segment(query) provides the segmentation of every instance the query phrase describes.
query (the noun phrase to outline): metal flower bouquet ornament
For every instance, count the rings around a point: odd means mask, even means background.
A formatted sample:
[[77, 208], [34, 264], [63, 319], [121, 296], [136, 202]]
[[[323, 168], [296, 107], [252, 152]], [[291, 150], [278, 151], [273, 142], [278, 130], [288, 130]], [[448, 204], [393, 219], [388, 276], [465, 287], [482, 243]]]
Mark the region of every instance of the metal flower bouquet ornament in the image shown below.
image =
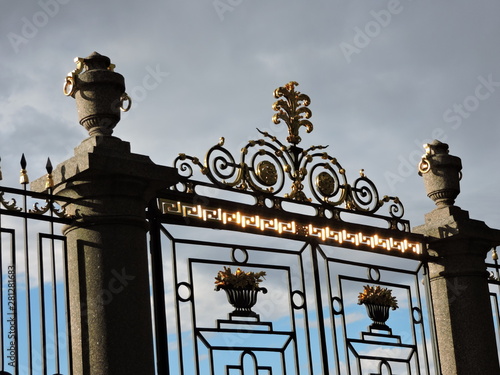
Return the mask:
[[365, 285], [363, 292], [359, 293], [358, 298], [358, 305], [364, 304], [366, 308], [369, 317], [373, 322], [370, 326], [371, 329], [386, 330], [391, 330], [385, 323], [389, 317], [389, 309], [396, 310], [399, 306], [396, 297], [392, 295], [392, 290], [387, 288], [383, 288], [379, 286], [375, 286]]
[[232, 272], [230, 267], [224, 267], [224, 270], [219, 271], [215, 279], [215, 291], [225, 290], [228, 301], [235, 309], [230, 315], [230, 317], [236, 316], [243, 317], [254, 317], [258, 318], [258, 315], [250, 309], [256, 304], [258, 292], [261, 291], [266, 295], [268, 289], [259, 287], [260, 283], [265, 279], [266, 271], [254, 272], [253, 271], [245, 272], [239, 268], [233, 273]]

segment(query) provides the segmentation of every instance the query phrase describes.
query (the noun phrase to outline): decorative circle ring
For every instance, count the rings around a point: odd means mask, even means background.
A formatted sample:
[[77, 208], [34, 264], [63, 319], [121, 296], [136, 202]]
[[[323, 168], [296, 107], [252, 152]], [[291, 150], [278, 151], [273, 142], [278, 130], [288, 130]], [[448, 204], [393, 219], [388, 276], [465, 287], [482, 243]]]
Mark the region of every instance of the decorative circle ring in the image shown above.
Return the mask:
[[[132, 99], [127, 95], [129, 94], [125, 93], [120, 97], [120, 109], [122, 112], [126, 112], [130, 110], [132, 103]], [[124, 102], [127, 102], [127, 106], [125, 108], [124, 106]]]
[[421, 309], [417, 307], [413, 307], [412, 312], [412, 316], [414, 324], [421, 324], [422, 322], [422, 313]]
[[426, 158], [422, 158], [421, 162], [420, 162], [418, 167], [421, 174], [424, 174], [430, 171], [431, 167], [430, 163]]
[[380, 281], [380, 270], [379, 272], [378, 268], [370, 267], [367, 272], [368, 276], [368, 278], [372, 281], [376, 282]]
[[303, 309], [305, 304], [305, 298], [304, 293], [298, 290], [294, 290], [291, 295], [291, 299], [292, 307], [295, 309]]
[[343, 304], [341, 298], [340, 298], [336, 296], [331, 299], [331, 303], [332, 309], [334, 315], [339, 315], [343, 313]]
[[67, 76], [63, 87], [63, 91], [64, 95], [68, 96], [72, 96], [75, 92], [76, 90], [76, 86], [74, 78], [71, 76]]
[[[246, 264], [249, 258], [249, 255], [247, 250], [243, 248], [238, 248], [236, 247], [232, 249], [231, 257], [233, 262], [237, 263], [238, 264]], [[240, 252], [243, 258], [242, 259], [238, 259], [238, 252]]]
[[[192, 285], [186, 282], [181, 282], [177, 284], [177, 298], [182, 302], [187, 302], [191, 300], [192, 298]], [[185, 287], [187, 289], [188, 295], [187, 297], [182, 297], [181, 294], [181, 287]]]

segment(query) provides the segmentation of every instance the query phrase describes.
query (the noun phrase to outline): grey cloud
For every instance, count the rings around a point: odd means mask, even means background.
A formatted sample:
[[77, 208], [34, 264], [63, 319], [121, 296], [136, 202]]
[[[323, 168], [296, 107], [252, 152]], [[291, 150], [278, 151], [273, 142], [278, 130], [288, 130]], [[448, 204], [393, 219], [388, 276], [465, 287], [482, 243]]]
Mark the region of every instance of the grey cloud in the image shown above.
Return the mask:
[[[132, 151], [149, 154], [157, 163], [169, 164], [180, 151], [200, 156], [223, 135], [236, 154], [240, 143], [259, 136], [255, 128], [266, 128], [281, 136], [283, 131], [270, 122], [273, 89], [291, 80], [300, 82], [298, 89], [311, 97], [315, 131], [303, 136], [304, 147], [314, 144], [330, 144], [330, 152], [339, 158], [352, 180], [360, 168], [365, 168], [370, 178], [376, 180], [381, 192], [407, 197], [406, 214], [415, 225], [423, 221], [422, 205], [427, 200], [417, 173], [403, 175], [392, 191], [384, 176], [388, 173], [398, 174], [403, 159], [409, 164], [423, 148], [417, 144], [442, 130], [452, 152], [463, 158], [476, 180], [491, 176], [492, 160], [498, 160], [498, 92], [493, 92], [488, 100], [481, 101], [457, 129], [443, 119], [444, 112], [474, 93], [480, 75], [500, 81], [499, 52], [494, 40], [500, 31], [497, 16], [500, 6], [495, 0], [476, 3], [463, 0], [452, 3], [400, 0], [401, 12], [393, 14], [385, 27], [373, 16], [388, 9], [389, 2], [369, 3], [342, 1], [242, 1], [220, 18], [212, 1], [101, 2], [69, 0], [44, 28], [16, 55], [5, 36], [10, 30], [18, 28], [21, 17], [30, 17], [40, 7], [35, 3], [9, 3], [6, 12], [1, 12], [1, 24], [0, 99], [5, 106], [11, 94], [34, 108], [16, 114], [16, 130], [7, 140], [1, 139], [2, 149], [11, 152], [29, 148], [35, 158], [45, 159], [49, 150], [75, 147], [84, 136], [77, 122], [73, 100], [63, 97], [60, 91], [64, 75], [74, 67], [72, 60], [75, 56], [84, 56], [95, 50], [109, 56], [126, 79], [128, 91], [140, 85], [148, 67], [159, 66], [170, 75], [129, 112], [115, 130], [116, 136], [132, 142]], [[358, 28], [364, 31], [368, 24], [376, 34], [348, 63], [340, 46], [343, 42], [352, 44]], [[500, 225], [500, 218], [489, 205], [482, 212]], [[475, 200], [464, 192], [461, 208], [476, 206]], [[49, 127], [43, 132], [34, 125], [43, 121]], [[3, 125], [9, 111], [0, 107]], [[494, 175], [492, 185], [500, 183]], [[496, 201], [493, 193], [488, 199]], [[429, 200], [427, 210], [433, 209]]]

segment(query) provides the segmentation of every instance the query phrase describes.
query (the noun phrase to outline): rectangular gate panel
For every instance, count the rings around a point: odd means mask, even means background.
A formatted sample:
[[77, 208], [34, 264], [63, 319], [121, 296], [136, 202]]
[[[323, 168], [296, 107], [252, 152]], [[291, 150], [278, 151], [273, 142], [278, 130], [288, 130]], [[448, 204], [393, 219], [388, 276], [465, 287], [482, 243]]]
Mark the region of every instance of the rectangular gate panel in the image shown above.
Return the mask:
[[[162, 251], [163, 263], [167, 353], [157, 352], [158, 356], [168, 357], [168, 371], [172, 374], [327, 374], [388, 374], [435, 374], [437, 366], [432, 343], [432, 320], [425, 297], [428, 283], [424, 264], [414, 260], [392, 259], [386, 256], [319, 244], [315, 240], [301, 241], [254, 234], [166, 224], [161, 224], [161, 247], [151, 251]], [[258, 292], [255, 305], [245, 314], [238, 313], [230, 303], [225, 290], [215, 291], [215, 275], [226, 266], [234, 272], [239, 268], [245, 272], [266, 271], [266, 278], [260, 285], [264, 290]], [[398, 300], [399, 309], [392, 311], [386, 327], [374, 329], [365, 307], [357, 304], [357, 296], [367, 284], [390, 288]]]
[[[327, 346], [332, 351], [328, 354], [330, 373], [345, 374], [377, 374], [385, 372], [396, 374], [436, 374], [436, 358], [431, 341], [432, 318], [426, 298], [428, 282], [425, 265], [416, 261], [398, 259], [397, 263], [386, 256], [362, 253], [357, 257], [350, 252], [346, 257], [346, 250], [319, 245], [317, 249], [319, 279], [327, 281], [320, 283], [324, 315]], [[388, 309], [388, 320], [379, 321], [370, 319], [368, 307], [358, 304], [358, 297], [363, 291], [365, 285], [390, 289], [399, 306], [396, 310]], [[395, 263], [391, 268], [390, 263]]]
[[66, 240], [62, 234], [62, 226], [71, 220], [64, 216], [64, 211], [54, 201], [54, 197], [49, 194], [34, 193], [24, 190], [0, 187], [0, 274], [1, 278], [0, 299], [0, 370], [8, 374], [20, 374], [24, 375], [53, 373], [70, 374], [71, 363], [68, 301]]

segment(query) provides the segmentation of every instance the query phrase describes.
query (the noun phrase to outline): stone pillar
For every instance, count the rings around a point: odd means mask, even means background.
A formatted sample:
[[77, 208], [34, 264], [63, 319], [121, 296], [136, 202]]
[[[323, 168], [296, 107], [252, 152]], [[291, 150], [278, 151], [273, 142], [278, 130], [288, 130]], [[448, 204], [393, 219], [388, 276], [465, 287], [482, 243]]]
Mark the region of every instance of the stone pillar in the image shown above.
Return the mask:
[[[85, 59], [79, 59], [77, 69], [68, 75], [64, 92], [76, 99], [81, 124], [89, 131], [90, 137], [84, 140], [75, 150], [73, 157], [57, 166], [53, 172], [53, 194], [73, 198], [73, 202], [66, 206], [67, 213], [74, 216], [74, 221], [63, 229], [67, 239], [69, 287], [73, 368], [71, 373], [75, 375], [93, 375], [154, 374], [154, 358], [146, 234], [148, 229], [145, 212], [148, 203], [159, 189], [165, 188], [178, 181], [175, 169], [156, 165], [146, 156], [131, 153], [129, 143], [112, 136], [112, 130], [120, 118], [120, 108], [128, 98], [124, 92], [124, 78], [113, 71], [108, 57], [95, 53]], [[45, 191], [45, 177], [32, 183], [32, 190]]]
[[468, 212], [454, 205], [454, 201], [460, 192], [461, 162], [459, 158], [448, 154], [448, 145], [436, 141], [426, 146], [427, 152], [419, 166], [419, 174], [423, 176], [428, 196], [435, 201], [437, 208], [425, 215], [425, 224], [415, 228], [413, 231], [428, 236], [429, 246], [429, 254], [435, 258], [429, 264], [432, 298], [442, 375], [469, 375], [473, 374], [490, 375], [500, 374], [500, 370], [488, 284], [488, 275], [485, 264], [485, 258], [490, 249], [500, 243], [500, 231], [489, 227], [483, 222], [469, 218]]

